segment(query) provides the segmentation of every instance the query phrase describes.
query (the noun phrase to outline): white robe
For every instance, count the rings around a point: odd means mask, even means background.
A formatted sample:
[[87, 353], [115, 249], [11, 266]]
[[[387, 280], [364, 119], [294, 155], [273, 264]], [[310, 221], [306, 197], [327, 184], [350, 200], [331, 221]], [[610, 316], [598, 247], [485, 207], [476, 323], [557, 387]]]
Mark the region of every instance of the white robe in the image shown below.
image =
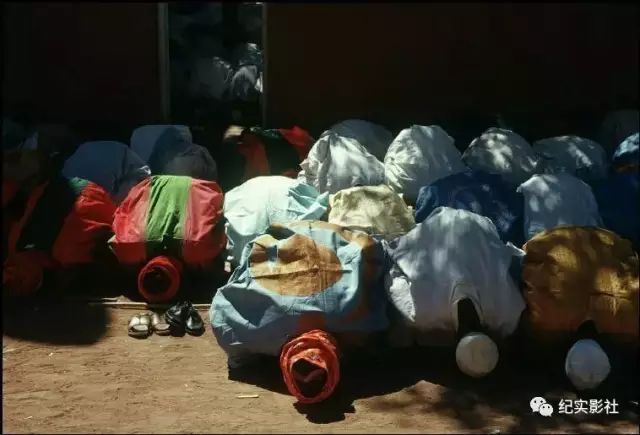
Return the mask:
[[509, 269], [513, 256], [521, 256], [523, 252], [512, 246], [502, 243], [491, 220], [468, 211], [439, 207], [423, 222], [419, 224], [411, 231], [390, 244], [388, 249], [392, 262], [392, 267], [386, 279], [386, 287], [391, 302], [401, 315], [404, 325], [415, 331], [424, 332], [444, 331], [451, 334], [458, 330], [457, 303], [467, 297], [474, 305], [481, 324], [489, 330], [502, 337], [512, 334], [516, 329], [525, 304], [519, 290], [509, 274]]

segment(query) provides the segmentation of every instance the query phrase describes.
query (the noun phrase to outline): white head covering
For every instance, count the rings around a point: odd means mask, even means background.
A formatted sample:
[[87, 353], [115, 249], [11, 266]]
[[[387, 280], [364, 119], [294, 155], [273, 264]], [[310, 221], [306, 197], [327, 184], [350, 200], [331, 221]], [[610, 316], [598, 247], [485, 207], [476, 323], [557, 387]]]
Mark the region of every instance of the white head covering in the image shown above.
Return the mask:
[[578, 390], [582, 390], [595, 388], [606, 379], [610, 371], [610, 362], [605, 352], [597, 342], [591, 339], [580, 339], [570, 349], [567, 354], [565, 362], [565, 372], [572, 383]]
[[458, 366], [461, 371], [469, 376], [478, 378], [486, 375], [492, 371], [497, 364], [499, 356], [497, 345], [487, 335], [480, 333], [469, 333], [460, 340], [456, 348], [456, 361]]

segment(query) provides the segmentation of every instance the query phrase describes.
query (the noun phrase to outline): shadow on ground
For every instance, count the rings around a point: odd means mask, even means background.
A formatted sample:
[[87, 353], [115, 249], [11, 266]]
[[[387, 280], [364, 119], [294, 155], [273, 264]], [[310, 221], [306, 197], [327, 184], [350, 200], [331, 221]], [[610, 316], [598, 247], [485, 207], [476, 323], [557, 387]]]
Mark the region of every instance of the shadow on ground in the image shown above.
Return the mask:
[[[427, 417], [451, 418], [467, 431], [495, 431], [514, 433], [528, 433], [559, 430], [568, 426], [581, 432], [606, 431], [613, 424], [638, 424], [637, 394], [638, 380], [637, 371], [627, 363], [625, 368], [614, 365], [611, 376], [597, 391], [575, 394], [560, 369], [524, 362], [515, 355], [505, 354], [493, 374], [483, 379], [472, 379], [459, 372], [451, 349], [416, 349], [390, 350], [375, 357], [368, 355], [353, 358], [342, 366], [341, 381], [333, 396], [323, 403], [312, 405], [294, 405], [311, 423], [324, 424], [345, 420], [346, 414], [356, 412], [354, 402], [360, 399], [373, 398], [361, 405], [375, 411], [401, 411], [401, 415], [414, 416], [423, 414]], [[279, 369], [277, 359], [265, 357], [229, 377], [234, 380], [248, 383], [282, 394], [288, 394]], [[557, 414], [559, 400], [565, 399], [615, 399], [619, 405], [617, 415], [571, 415]], [[529, 402], [535, 396], [543, 396], [557, 410], [551, 419], [530, 412]]]
[[110, 318], [108, 313], [104, 307], [96, 306], [88, 306], [84, 303], [57, 303], [40, 298], [37, 300], [3, 301], [3, 334], [9, 337], [38, 342], [62, 345], [90, 345], [98, 341], [105, 335]]

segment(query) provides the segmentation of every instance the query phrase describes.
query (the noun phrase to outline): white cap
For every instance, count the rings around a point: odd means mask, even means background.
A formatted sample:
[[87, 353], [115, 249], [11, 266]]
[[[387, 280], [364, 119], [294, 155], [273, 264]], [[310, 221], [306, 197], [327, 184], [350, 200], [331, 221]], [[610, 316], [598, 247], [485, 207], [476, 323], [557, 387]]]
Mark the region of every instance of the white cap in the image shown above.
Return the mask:
[[478, 378], [489, 374], [496, 366], [499, 358], [499, 354], [497, 346], [492, 339], [485, 334], [474, 332], [466, 335], [459, 341], [456, 350], [456, 361], [458, 366], [461, 371], [469, 376]]
[[565, 361], [565, 372], [572, 383], [578, 390], [582, 390], [595, 388], [606, 379], [610, 371], [610, 363], [607, 355], [598, 343], [591, 339], [580, 339], [570, 349], [567, 354]]

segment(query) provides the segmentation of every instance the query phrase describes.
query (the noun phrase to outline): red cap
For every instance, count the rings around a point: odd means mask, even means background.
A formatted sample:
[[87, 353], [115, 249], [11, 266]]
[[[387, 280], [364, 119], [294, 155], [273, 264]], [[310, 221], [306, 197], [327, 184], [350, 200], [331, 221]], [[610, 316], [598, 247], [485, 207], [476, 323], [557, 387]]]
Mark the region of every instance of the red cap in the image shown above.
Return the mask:
[[[340, 369], [336, 341], [330, 334], [320, 330], [313, 330], [294, 338], [284, 345], [280, 357], [280, 365], [285, 383], [289, 392], [298, 399], [299, 403], [308, 404], [317, 403], [326, 399], [333, 393], [340, 379]], [[317, 368], [304, 377], [311, 378], [320, 374], [324, 375], [325, 382], [319, 393], [312, 397], [307, 396], [302, 393], [299, 382], [304, 380], [295, 370], [294, 365], [301, 361], [305, 361]]]
[[[140, 270], [137, 281], [139, 293], [143, 296], [146, 301], [153, 303], [163, 303], [172, 300], [176, 295], [180, 286], [181, 281], [182, 265], [178, 260], [165, 256], [159, 256], [153, 258]], [[153, 276], [160, 277], [164, 282], [161, 288], [150, 288], [149, 281]]]

